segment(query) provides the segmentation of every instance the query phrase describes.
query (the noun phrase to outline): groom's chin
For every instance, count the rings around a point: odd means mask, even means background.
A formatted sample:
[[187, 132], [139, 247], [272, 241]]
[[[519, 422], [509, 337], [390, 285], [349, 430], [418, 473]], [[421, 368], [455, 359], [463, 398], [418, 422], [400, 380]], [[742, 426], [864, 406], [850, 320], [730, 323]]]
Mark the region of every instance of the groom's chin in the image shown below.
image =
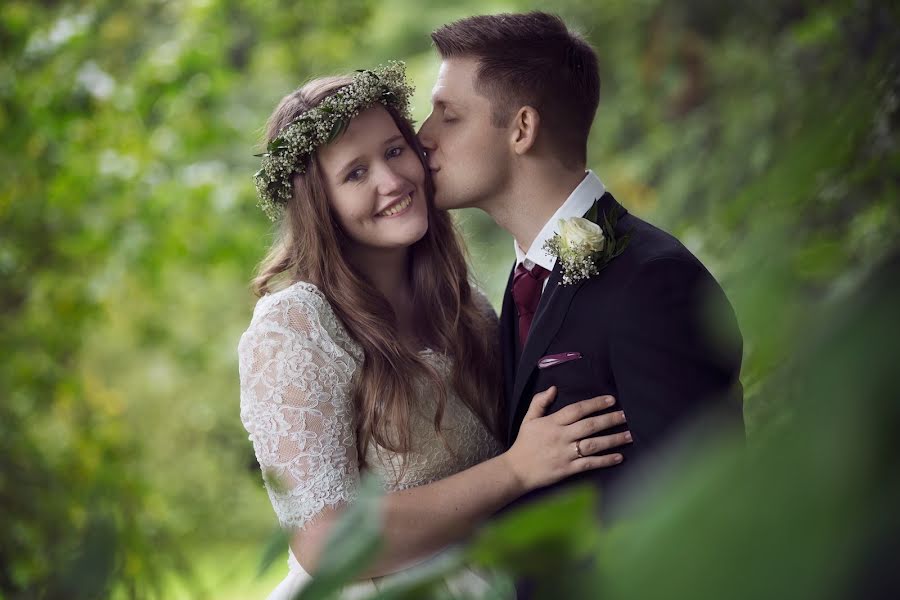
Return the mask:
[[445, 197], [436, 191], [434, 197], [434, 204], [436, 209], [441, 210], [447, 210], [455, 208], [454, 204]]
[[436, 191], [434, 198], [434, 204], [436, 209], [441, 210], [449, 210], [462, 208], [466, 208], [467, 206], [457, 198], [450, 196], [442, 195]]

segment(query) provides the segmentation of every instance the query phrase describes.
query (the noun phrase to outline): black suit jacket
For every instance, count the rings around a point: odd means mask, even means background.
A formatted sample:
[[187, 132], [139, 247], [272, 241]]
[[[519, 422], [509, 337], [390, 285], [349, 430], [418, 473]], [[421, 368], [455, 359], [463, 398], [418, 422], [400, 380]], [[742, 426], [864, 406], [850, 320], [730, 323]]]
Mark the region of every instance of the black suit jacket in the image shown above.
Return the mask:
[[[617, 466], [596, 470], [569, 479], [519, 500], [524, 503], [573, 481], [588, 481], [600, 488], [601, 504], [606, 507], [623, 475], [660, 452], [666, 439], [701, 415], [712, 410], [743, 432], [741, 387], [738, 379], [742, 354], [742, 343], [733, 310], [719, 285], [703, 265], [674, 237], [626, 212], [608, 192], [600, 200], [600, 212], [622, 211], [616, 230], [619, 235], [631, 231], [630, 245], [597, 275], [572, 285], [561, 285], [560, 263], [555, 267], [545, 287], [524, 349], [519, 353], [517, 314], [511, 293], [512, 273], [502, 305], [501, 328], [509, 446], [515, 439], [533, 395], [555, 384], [558, 394], [548, 414], [580, 400], [610, 393], [618, 401], [609, 411], [624, 409], [634, 443], [608, 452], [622, 452], [626, 460]], [[545, 369], [536, 368], [540, 357], [565, 352], [580, 352], [583, 358]], [[626, 430], [624, 425], [600, 434]]]

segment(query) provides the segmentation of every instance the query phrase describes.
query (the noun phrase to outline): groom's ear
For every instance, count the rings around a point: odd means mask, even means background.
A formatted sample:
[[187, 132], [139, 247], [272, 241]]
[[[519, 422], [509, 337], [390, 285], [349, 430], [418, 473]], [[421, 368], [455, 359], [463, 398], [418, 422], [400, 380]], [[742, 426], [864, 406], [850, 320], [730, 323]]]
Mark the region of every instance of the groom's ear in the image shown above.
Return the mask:
[[540, 116], [538, 112], [535, 108], [526, 105], [521, 107], [517, 112], [511, 125], [511, 139], [514, 152], [519, 155], [523, 155], [529, 151], [535, 145], [540, 125]]

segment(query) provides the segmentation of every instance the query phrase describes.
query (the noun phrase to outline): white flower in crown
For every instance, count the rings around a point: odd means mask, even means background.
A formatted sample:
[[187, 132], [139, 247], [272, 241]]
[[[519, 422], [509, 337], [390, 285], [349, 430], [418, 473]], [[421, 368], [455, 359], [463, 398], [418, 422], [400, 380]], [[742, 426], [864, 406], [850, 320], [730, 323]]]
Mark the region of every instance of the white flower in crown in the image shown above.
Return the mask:
[[619, 215], [614, 211], [609, 215], [604, 214], [601, 225], [593, 220], [597, 218], [598, 206], [596, 200], [586, 217], [575, 217], [559, 220], [559, 232], [544, 244], [544, 249], [557, 257], [561, 265], [561, 284], [566, 285], [573, 284], [596, 275], [614, 258], [623, 252], [629, 241], [630, 233], [626, 234], [620, 239], [616, 238], [615, 227]]

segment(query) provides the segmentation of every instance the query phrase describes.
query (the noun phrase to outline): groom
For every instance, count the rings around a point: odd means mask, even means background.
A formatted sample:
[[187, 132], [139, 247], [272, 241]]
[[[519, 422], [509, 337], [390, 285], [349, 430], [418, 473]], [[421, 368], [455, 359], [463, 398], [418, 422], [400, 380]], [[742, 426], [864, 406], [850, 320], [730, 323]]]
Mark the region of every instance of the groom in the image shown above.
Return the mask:
[[[479, 207], [514, 237], [516, 258], [502, 302], [501, 329], [509, 445], [514, 441], [532, 395], [553, 385], [559, 390], [549, 413], [579, 400], [610, 393], [618, 402], [611, 410], [624, 410], [634, 443], [609, 451], [623, 453], [624, 461], [616, 466], [589, 472], [572, 479], [591, 481], [600, 490], [604, 510], [626, 475], [665, 452], [665, 443], [691, 424], [690, 435], [698, 436], [730, 426], [742, 431], [742, 391], [738, 380], [743, 345], [730, 304], [712, 275], [676, 238], [626, 212], [592, 171], [586, 171], [587, 139], [598, 104], [600, 86], [597, 58], [592, 48], [556, 16], [537, 12], [471, 17], [441, 27], [431, 35], [442, 61], [432, 96], [433, 110], [419, 132], [434, 178], [439, 208]], [[603, 231], [606, 244], [616, 243], [615, 251], [594, 255], [589, 276], [565, 266], [544, 244], [560, 231], [559, 220], [587, 215], [605, 226], [604, 216], [617, 223]], [[583, 232], [598, 228], [582, 224]], [[590, 210], [597, 199], [596, 215]]]

